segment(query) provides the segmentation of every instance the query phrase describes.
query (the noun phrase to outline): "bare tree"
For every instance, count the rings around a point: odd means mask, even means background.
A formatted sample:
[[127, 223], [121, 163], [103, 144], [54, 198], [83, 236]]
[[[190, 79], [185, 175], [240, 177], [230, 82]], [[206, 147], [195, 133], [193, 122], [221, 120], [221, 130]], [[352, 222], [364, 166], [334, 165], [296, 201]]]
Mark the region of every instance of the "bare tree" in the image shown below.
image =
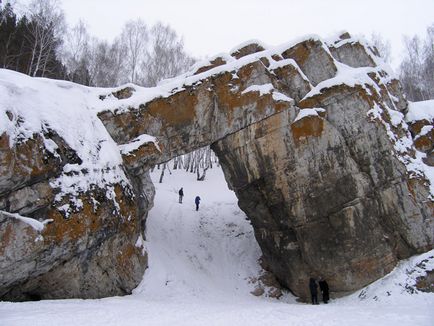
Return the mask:
[[370, 42], [376, 47], [380, 55], [386, 63], [391, 63], [392, 58], [391, 53], [391, 46], [390, 41], [384, 39], [381, 34], [377, 33], [372, 33], [370, 38]]
[[146, 57], [148, 41], [148, 30], [146, 24], [140, 19], [135, 20], [127, 22], [123, 29], [121, 36], [121, 41], [126, 50], [126, 58], [128, 63], [129, 81], [136, 84], [138, 77], [138, 71], [141, 66], [144, 59]]
[[28, 73], [30, 75], [35, 76], [39, 73], [42, 77], [45, 74], [50, 54], [56, 49], [61, 41], [60, 36], [64, 30], [65, 26], [63, 11], [60, 8], [58, 0], [34, 0], [29, 4], [30, 20], [31, 22], [29, 32], [29, 36], [33, 44], [31, 58]]
[[105, 41], [101, 41], [95, 38], [92, 38], [89, 47], [89, 72], [91, 79], [91, 85], [101, 87], [112, 87], [128, 81], [123, 65], [126, 51], [126, 49], [121, 46], [118, 40], [115, 40], [111, 45]]
[[90, 85], [89, 66], [89, 42], [90, 38], [86, 26], [84, 22], [80, 20], [73, 28], [68, 31], [66, 41], [63, 43], [62, 52], [63, 61], [67, 68], [68, 72], [68, 79], [78, 83]]
[[424, 44], [423, 51], [423, 61], [424, 59], [423, 68], [423, 77], [425, 81], [424, 86], [426, 92], [429, 99], [434, 99], [434, 24], [427, 28], [427, 32], [426, 37]]
[[139, 81], [146, 86], [156, 86], [160, 80], [176, 76], [187, 70], [187, 69], [196, 61], [185, 52], [183, 41], [172, 28], [159, 22], [150, 29], [150, 48], [145, 60], [142, 64], [143, 78]]
[[418, 36], [414, 36], [411, 38], [407, 37], [404, 39], [406, 55], [400, 66], [400, 78], [408, 98], [413, 101], [420, 101], [434, 98], [434, 24], [427, 29], [426, 39], [422, 39]]

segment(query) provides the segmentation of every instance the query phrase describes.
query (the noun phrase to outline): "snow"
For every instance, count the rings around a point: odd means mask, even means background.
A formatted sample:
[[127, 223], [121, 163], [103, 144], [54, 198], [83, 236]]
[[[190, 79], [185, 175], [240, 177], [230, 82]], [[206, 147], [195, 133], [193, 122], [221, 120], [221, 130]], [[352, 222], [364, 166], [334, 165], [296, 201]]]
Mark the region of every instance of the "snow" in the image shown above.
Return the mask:
[[262, 96], [266, 94], [270, 94], [271, 92], [273, 100], [277, 102], [283, 101], [284, 102], [294, 102], [294, 100], [285, 95], [277, 91], [271, 83], [266, 83], [268, 84], [256, 85], [252, 85], [243, 90], [241, 94], [245, 94], [251, 92], [259, 92], [259, 95]]
[[140, 236], [138, 238], [135, 245], [137, 248], [141, 248], [143, 250], [141, 251], [142, 255], [145, 255], [146, 253], [146, 248], [147, 250], [146, 245], [145, 240], [144, 240], [142, 235], [138, 235]]
[[362, 290], [355, 293], [341, 300], [344, 302], [351, 302], [360, 299], [369, 303], [379, 302], [392, 303], [395, 301], [395, 296], [398, 295], [403, 302], [408, 301], [410, 305], [415, 298], [414, 293], [418, 294], [417, 298], [427, 302], [431, 301], [430, 296], [416, 288], [416, 284], [417, 278], [426, 275], [426, 271], [434, 271], [434, 249], [428, 252], [400, 262], [398, 264], [392, 272], [383, 278], [374, 282]]
[[53, 219], [46, 219], [41, 222], [35, 219], [27, 217], [22, 216], [16, 213], [11, 213], [4, 211], [0, 210], [1, 213], [5, 216], [7, 216], [11, 218], [14, 218], [29, 225], [35, 230], [39, 232], [42, 232], [46, 224], [53, 222]]
[[[350, 87], [354, 87], [358, 85], [362, 86], [369, 94], [370, 90], [365, 86], [372, 86], [380, 94], [380, 89], [378, 85], [369, 77], [368, 73], [376, 73], [380, 77], [378, 73], [382, 70], [382, 67], [364, 67], [354, 68], [341, 63], [335, 60], [334, 62], [337, 68], [337, 72], [335, 77], [325, 80], [316, 85], [309, 93], [305, 95], [304, 99], [310, 98], [314, 96], [322, 93], [322, 90], [330, 88], [334, 86], [342, 85], [346, 85]], [[390, 78], [381, 77], [381, 82], [386, 84]]]
[[[423, 161], [427, 154], [417, 151], [414, 147], [413, 141], [410, 133], [408, 130], [408, 126], [404, 120], [404, 116], [399, 112], [391, 109], [387, 107], [385, 108], [391, 117], [391, 124], [394, 126], [401, 126], [406, 132], [399, 136], [394, 133], [391, 128], [391, 125], [384, 120], [383, 117], [384, 110], [375, 102], [373, 108], [367, 112], [367, 116], [373, 121], [376, 120], [383, 124], [388, 136], [392, 143], [396, 152], [396, 156], [405, 166], [409, 174], [410, 178], [424, 178], [429, 181], [429, 185], [430, 193], [427, 199], [432, 200], [434, 197], [434, 167], [428, 166]], [[414, 149], [415, 154], [411, 153]]]
[[378, 56], [373, 52], [372, 45], [361, 35], [355, 36], [351, 35], [351, 37], [347, 39], [340, 39], [340, 36], [345, 33], [349, 33], [344, 30], [327, 38], [326, 38], [325, 42], [328, 46], [338, 48], [346, 44], [355, 44], [357, 43], [363, 46], [366, 50], [371, 59], [373, 60], [376, 66], [381, 67], [383, 71], [384, 71], [390, 76], [394, 76], [394, 73], [390, 65], [385, 62], [382, 57]]
[[[172, 171], [173, 175], [165, 176], [162, 184], [158, 184], [159, 174], [157, 169], [151, 176], [156, 186], [156, 195], [155, 202], [147, 221], [146, 246], [149, 252], [149, 263], [152, 267], [146, 272], [144, 282], [134, 291], [152, 297], [163, 298], [172, 296], [176, 293], [198, 296], [246, 294], [255, 288], [247, 282], [250, 278], [257, 277], [260, 270], [258, 262], [261, 252], [254, 238], [252, 226], [246, 221], [246, 217], [236, 204], [237, 200], [233, 192], [227, 189], [221, 170], [212, 169], [207, 172], [207, 182], [195, 182], [196, 175], [177, 170]], [[182, 186], [184, 191], [183, 205], [178, 203], [178, 191]], [[195, 211], [194, 198], [199, 195], [201, 199], [199, 211]]]
[[290, 59], [282, 59], [284, 60], [276, 61], [271, 61], [270, 66], [267, 68], [272, 71], [276, 69], [290, 65], [297, 69], [302, 78], [310, 84], [310, 81], [295, 61], [296, 60]]
[[269, 94], [274, 88], [274, 86], [270, 83], [266, 83], [268, 84], [258, 85], [252, 85], [246, 88], [242, 93], [243, 94], [250, 92], [259, 92], [261, 96], [265, 94]]
[[420, 132], [415, 138], [416, 139], [422, 136], [424, 136], [431, 132], [431, 131], [434, 127], [431, 125], [427, 126], [422, 127], [421, 131]]
[[319, 116], [318, 113], [321, 113], [326, 111], [325, 109], [321, 108], [310, 108], [306, 109], [301, 109], [296, 117], [293, 122], [295, 122], [309, 116]]
[[[404, 261], [389, 275], [364, 289], [344, 298], [331, 300], [329, 304], [311, 305], [296, 302], [294, 297], [287, 293], [281, 300], [253, 296], [249, 293], [254, 286], [248, 282], [249, 277], [257, 275], [262, 271], [257, 261], [261, 253], [253, 235], [252, 227], [238, 207], [236, 197], [227, 187], [221, 169], [208, 170], [206, 181], [197, 183], [195, 174], [186, 174], [178, 170], [172, 171], [172, 176], [166, 173], [162, 184], [156, 183], [155, 205], [148, 216], [146, 241], [140, 238], [136, 245], [148, 250], [150, 268], [145, 272], [144, 279], [132, 295], [94, 300], [52, 300], [18, 303], [0, 302], [0, 325], [14, 326], [25, 325], [43, 326], [52, 325], [74, 326], [79, 325], [105, 326], [142, 325], [244, 325], [248, 326], [263, 325], [353, 325], [417, 326], [432, 325], [434, 294], [415, 291], [412, 295], [408, 291], [417, 277], [424, 274], [420, 262], [426, 260], [426, 270], [434, 269], [434, 251]], [[185, 189], [183, 204], [179, 204], [177, 192], [181, 186]], [[200, 209], [195, 211], [194, 198], [198, 194], [202, 199]], [[157, 181], [159, 177], [159, 170], [152, 172], [152, 180]]]
[[[0, 68], [0, 135], [6, 133], [9, 137], [10, 146], [32, 138], [36, 135], [42, 137], [47, 150], [56, 155], [57, 144], [44, 136], [48, 132], [56, 132], [76, 154], [81, 160], [82, 164], [66, 164], [61, 175], [50, 182], [51, 186], [61, 190], [56, 196], [57, 201], [68, 195], [74, 197], [96, 185], [102, 189], [107, 188], [110, 193], [110, 185], [119, 184], [128, 186], [129, 182], [121, 167], [122, 161], [121, 155], [117, 146], [96, 114], [94, 108], [103, 105], [113, 105], [100, 100], [99, 96], [108, 89], [90, 88], [69, 82], [53, 80], [42, 78], [32, 78], [23, 74]], [[80, 208], [80, 202], [75, 202], [75, 207]], [[70, 207], [64, 206], [64, 211], [70, 211]]]
[[265, 49], [269, 48], [269, 45], [268, 45], [261, 41], [257, 39], [251, 39], [246, 41], [245, 41], [232, 48], [229, 52], [231, 54], [235, 53], [245, 47], [249, 45], [255, 44]]
[[[220, 169], [212, 169], [207, 172], [207, 182], [197, 182], [194, 175], [175, 170], [172, 175], [166, 175], [163, 184], [156, 184], [155, 204], [148, 217], [146, 237], [139, 237], [135, 245], [148, 253], [149, 267], [141, 283], [130, 296], [108, 298], [97, 300], [53, 300], [19, 303], [0, 302], [0, 325], [254, 325], [432, 325], [434, 294], [415, 292], [410, 295], [406, 290], [423, 271], [416, 268], [421, 260], [428, 259], [428, 267], [432, 269], [434, 262], [433, 252], [402, 262], [392, 273], [361, 291], [345, 298], [332, 300], [328, 305], [313, 306], [296, 302], [293, 296], [286, 294], [279, 300], [262, 297], [257, 298], [249, 294], [258, 284], [253, 281], [263, 272], [258, 262], [261, 252], [253, 234], [253, 229], [238, 206], [236, 197], [227, 187]], [[52, 181], [52, 187], [62, 189], [56, 200], [66, 195], [74, 196], [89, 189], [94, 185], [107, 189], [106, 196], [116, 202], [113, 183], [129, 184], [121, 166], [121, 153], [130, 153], [146, 142], [156, 142], [152, 135], [143, 135], [129, 143], [117, 146], [97, 117], [98, 113], [107, 110], [117, 113], [135, 108], [156, 98], [169, 96], [216, 74], [230, 71], [235, 77], [238, 69], [265, 56], [270, 61], [269, 71], [289, 63], [301, 71], [294, 60], [274, 61], [271, 57], [307, 39], [321, 40], [314, 34], [243, 57], [238, 61], [226, 54], [221, 55], [228, 63], [197, 75], [193, 73], [200, 67], [208, 64], [211, 59], [197, 64], [186, 74], [163, 82], [154, 88], [145, 88], [129, 84], [112, 89], [90, 88], [67, 82], [30, 77], [0, 68], [0, 134], [8, 133], [11, 145], [38, 135], [43, 137], [46, 150], [56, 155], [57, 144], [43, 136], [46, 131], [57, 132], [82, 160], [82, 164], [66, 164], [60, 177]], [[384, 65], [374, 68], [351, 68], [335, 61], [338, 71], [336, 77], [318, 84], [306, 97], [320, 93], [323, 88], [341, 84], [377, 87], [366, 73], [388, 69]], [[368, 114], [369, 118], [381, 120], [398, 153], [406, 153], [412, 146], [410, 137], [406, 135], [398, 139], [382, 117], [383, 110], [388, 110], [393, 126], [404, 126], [403, 115], [391, 108], [380, 108], [377, 104]], [[416, 152], [416, 158], [402, 157], [409, 171], [425, 174], [431, 181], [431, 193], [434, 193], [434, 169], [422, 163], [423, 153]], [[433, 119], [433, 100], [423, 103], [411, 103], [407, 121], [422, 117]], [[271, 84], [251, 86], [242, 92], [257, 91], [262, 95], [271, 93], [275, 101], [291, 101], [288, 97], [276, 91]], [[48, 220], [41, 222], [15, 214], [6, 213], [41, 231]], [[130, 98], [118, 99], [111, 94], [125, 87], [131, 87], [135, 90]], [[66, 214], [82, 205], [81, 199], [76, 199], [60, 207]], [[318, 109], [302, 109], [296, 119], [318, 114]], [[193, 200], [197, 194], [202, 198], [200, 210], [196, 213]], [[184, 203], [179, 205], [177, 192], [180, 187], [184, 188]], [[353, 38], [339, 42], [333, 46], [340, 46], [347, 42], [355, 42]], [[151, 176], [156, 182], [159, 177], [157, 169]], [[386, 83], [394, 76], [390, 74], [380, 82]]]
[[118, 146], [122, 155], [130, 154], [131, 153], [136, 150], [141, 146], [146, 143], [148, 143], [152, 142], [161, 153], [161, 150], [155, 137], [146, 134], [142, 134], [136, 138], [131, 141], [130, 143], [121, 145]]
[[286, 102], [292, 102], [293, 104], [294, 100], [293, 99], [287, 96], [286, 95], [275, 90], [272, 93], [272, 97], [274, 101], [279, 102], [281, 101]]
[[434, 100], [426, 100], [428, 101], [413, 102], [409, 102], [409, 109], [407, 114], [406, 115], [406, 121], [408, 122], [426, 119], [428, 121], [434, 121]]

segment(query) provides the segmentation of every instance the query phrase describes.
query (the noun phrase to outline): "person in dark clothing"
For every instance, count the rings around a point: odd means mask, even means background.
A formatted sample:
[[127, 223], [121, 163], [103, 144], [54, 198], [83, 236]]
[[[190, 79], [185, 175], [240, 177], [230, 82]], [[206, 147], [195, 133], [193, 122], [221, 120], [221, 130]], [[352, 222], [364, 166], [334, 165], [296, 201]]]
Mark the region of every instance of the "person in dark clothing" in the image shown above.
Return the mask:
[[320, 290], [322, 294], [323, 301], [326, 305], [328, 303], [329, 299], [329, 288], [328, 283], [324, 280], [326, 279], [320, 278], [319, 283]]
[[318, 304], [317, 291], [317, 284], [314, 278], [310, 278], [309, 285], [310, 292], [311, 294], [312, 304]]
[[196, 196], [195, 201], [196, 207], [196, 211], [198, 211], [199, 207], [200, 200], [201, 200], [199, 196]]
[[182, 186], [181, 188], [178, 193], [179, 193], [179, 203], [182, 203], [182, 201], [184, 194]]

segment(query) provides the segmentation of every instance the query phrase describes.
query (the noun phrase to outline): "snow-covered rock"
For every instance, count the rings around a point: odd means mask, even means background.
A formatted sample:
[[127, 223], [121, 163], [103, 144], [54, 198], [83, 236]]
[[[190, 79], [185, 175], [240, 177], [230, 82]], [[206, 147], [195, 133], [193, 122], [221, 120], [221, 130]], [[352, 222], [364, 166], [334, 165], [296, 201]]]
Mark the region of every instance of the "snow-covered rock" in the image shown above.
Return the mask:
[[[434, 167], [434, 100], [427, 100], [429, 101], [415, 102], [410, 102], [408, 113], [406, 116], [406, 121], [414, 139], [414, 144], [417, 150], [421, 152], [421, 156], [424, 163], [431, 167]], [[432, 168], [429, 170], [434, 173]]]
[[[133, 187], [126, 174], [120, 150], [91, 108], [104, 104], [99, 95], [110, 90], [93, 89], [67, 82], [30, 77], [3, 69], [0, 72], [0, 246], [0, 297], [12, 300], [25, 300], [30, 298], [89, 297], [99, 297], [129, 293], [140, 281], [146, 266], [146, 255], [133, 245], [143, 231], [140, 213], [134, 200]], [[115, 95], [123, 97], [113, 89]]]
[[[398, 81], [390, 70], [367, 44], [346, 34], [325, 42], [314, 34], [273, 48], [258, 41], [243, 43], [228, 54], [222, 54], [197, 64], [186, 74], [161, 82], [156, 88], [145, 88], [130, 84], [111, 89], [88, 88], [70, 83], [34, 78], [0, 69], [0, 210], [41, 221], [52, 220], [41, 230], [33, 230], [28, 237], [21, 237], [24, 221], [2, 217], [1, 237], [15, 240], [1, 243], [0, 251], [13, 252], [15, 246], [22, 250], [21, 260], [13, 259], [17, 254], [1, 256], [0, 298], [26, 299], [29, 294], [46, 298], [73, 297], [97, 297], [129, 293], [139, 282], [147, 265], [146, 247], [141, 245], [148, 212], [153, 205], [154, 189], [149, 176], [150, 166], [210, 144], [221, 160], [227, 182], [237, 195], [240, 206], [251, 220], [265, 263], [281, 283], [303, 298], [307, 298], [307, 281], [310, 276], [324, 276], [335, 293], [358, 289], [381, 277], [394, 268], [398, 260], [432, 248], [434, 239], [432, 167], [426, 164], [426, 154], [416, 150], [405, 117], [409, 108]], [[433, 132], [424, 125], [418, 133], [419, 140]], [[26, 243], [42, 238], [34, 246]]]

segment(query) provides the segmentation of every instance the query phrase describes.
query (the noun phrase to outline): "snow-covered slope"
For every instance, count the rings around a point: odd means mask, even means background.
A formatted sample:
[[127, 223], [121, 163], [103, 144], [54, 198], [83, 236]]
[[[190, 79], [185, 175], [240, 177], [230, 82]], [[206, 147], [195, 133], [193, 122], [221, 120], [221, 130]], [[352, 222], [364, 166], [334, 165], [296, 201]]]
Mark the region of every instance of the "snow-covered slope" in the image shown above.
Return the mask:
[[[152, 177], [157, 189], [154, 204], [147, 221], [146, 247], [149, 255], [149, 268], [141, 285], [136, 289], [135, 293], [158, 299], [190, 297], [205, 297], [214, 296], [222, 298], [235, 295], [248, 295], [254, 288], [254, 284], [249, 284], [248, 280], [258, 276], [260, 268], [258, 262], [261, 252], [253, 234], [253, 228], [246, 220], [243, 212], [238, 208], [235, 194], [227, 189], [221, 169], [211, 169], [205, 182], [195, 182], [196, 175], [175, 169], [170, 176], [166, 170], [162, 185], [158, 183], [159, 171], [155, 170]], [[184, 188], [183, 204], [178, 203], [178, 189]], [[201, 201], [199, 211], [195, 210], [194, 198], [200, 195]]]
[[[148, 219], [145, 245], [149, 254], [149, 267], [140, 286], [130, 296], [109, 298], [97, 300], [63, 300], [17, 303], [0, 302], [0, 325], [10, 326], [19, 325], [93, 325], [115, 326], [133, 325], [332, 325], [431, 325], [434, 318], [434, 294], [408, 290], [414, 286], [415, 279], [427, 270], [434, 268], [434, 251], [402, 262], [391, 274], [349, 297], [333, 300], [327, 305], [314, 306], [296, 302], [294, 297], [287, 294], [280, 300], [252, 296], [250, 292], [256, 284], [249, 284], [249, 278], [257, 276], [262, 272], [257, 260], [260, 256], [260, 250], [254, 238], [251, 226], [237, 206], [234, 194], [227, 189], [221, 170], [214, 168], [208, 172], [206, 182], [197, 182], [194, 175], [174, 170], [172, 175], [166, 174], [162, 184], [155, 183], [157, 192], [154, 206]], [[183, 204], [179, 204], [177, 191], [182, 185], [185, 195]], [[195, 212], [194, 199], [197, 194], [202, 199], [199, 211]], [[158, 182], [159, 171], [155, 170], [151, 177]]]

